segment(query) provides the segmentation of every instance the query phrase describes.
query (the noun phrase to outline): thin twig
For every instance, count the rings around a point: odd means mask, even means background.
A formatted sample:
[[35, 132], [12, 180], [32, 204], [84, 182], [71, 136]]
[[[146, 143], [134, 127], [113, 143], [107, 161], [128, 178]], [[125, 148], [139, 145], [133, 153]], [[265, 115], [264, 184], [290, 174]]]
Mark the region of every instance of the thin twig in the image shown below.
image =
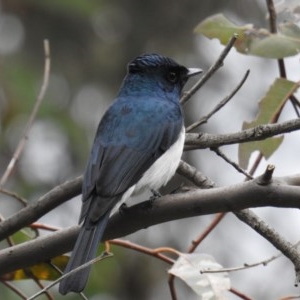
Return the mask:
[[208, 273], [219, 273], [230, 272], [234, 272], [252, 268], [259, 266], [265, 266], [279, 257], [282, 256], [282, 253], [278, 253], [280, 254], [270, 257], [272, 258], [266, 259], [266, 260], [251, 264], [246, 264], [246, 262], [243, 266], [228, 268], [224, 268], [216, 270], [201, 270], [202, 275], [203, 274]]
[[261, 235], [280, 251], [287, 257], [291, 260], [294, 265], [296, 274], [295, 285], [296, 287], [300, 281], [300, 260], [299, 251], [291, 243], [287, 241], [281, 236], [272, 228], [268, 225], [255, 214], [248, 209], [240, 211], [234, 213], [238, 218], [249, 226], [254, 230]]
[[75, 273], [92, 265], [99, 261], [113, 256], [111, 253], [107, 253], [105, 252], [98, 256], [94, 259], [87, 262], [67, 273], [62, 276], [48, 285], [44, 288], [38, 292], [26, 299], [28, 300], [32, 300], [43, 294], [58, 283], [63, 279], [70, 276]]
[[28, 139], [29, 133], [31, 129], [42, 101], [44, 99], [45, 93], [47, 89], [49, 81], [50, 69], [50, 48], [48, 40], [44, 40], [45, 63], [44, 70], [43, 82], [38, 96], [30, 116], [24, 132], [22, 137], [18, 144], [16, 149], [11, 160], [8, 165], [0, 181], [0, 187], [4, 186], [13, 169], [21, 154]]
[[[32, 279], [37, 285], [39, 288], [44, 289], [45, 287], [38, 278], [37, 278], [32, 274], [30, 274], [30, 275]], [[44, 293], [47, 299], [48, 298], [50, 300], [54, 300], [54, 299], [49, 292], [49, 291], [46, 290]]]
[[[47, 263], [57, 272], [61, 275], [63, 275], [63, 274], [62, 270], [53, 263], [50, 261]], [[85, 293], [81, 292], [80, 292], [79, 295], [82, 299], [87, 300], [89, 299], [83, 294]]]
[[263, 157], [263, 155], [260, 151], [257, 155], [257, 156], [254, 162], [253, 163], [252, 167], [250, 168], [249, 173], [252, 177], [253, 176], [257, 169]]
[[251, 300], [253, 299], [249, 297], [243, 293], [242, 293], [234, 288], [230, 288], [230, 289], [229, 291], [240, 298], [246, 300]]
[[42, 223], [38, 223], [36, 222], [32, 224], [31, 223], [30, 228], [34, 230], [40, 229], [50, 231], [52, 232], [60, 230], [60, 228], [50, 225]]
[[282, 298], [278, 299], [281, 300], [287, 300], [300, 299], [300, 295], [295, 295], [297, 296], [286, 296]]
[[177, 300], [177, 296], [175, 286], [175, 276], [171, 274], [169, 274], [168, 281], [169, 288], [171, 296], [171, 299], [173, 300]]
[[248, 69], [242, 79], [232, 92], [218, 103], [213, 109], [213, 110], [196, 122], [192, 124], [186, 128], [186, 132], [190, 132], [192, 130], [205, 123], [217, 112], [229, 102], [239, 90], [242, 86], [246, 80], [250, 72]]
[[296, 114], [298, 118], [300, 117], [300, 113], [298, 107], [295, 106], [299, 106], [300, 107], [299, 103], [298, 105], [299, 102], [296, 97], [295, 98], [293, 94], [290, 98], [292, 104]]
[[213, 220], [209, 225], [201, 234], [198, 238], [192, 241], [192, 243], [187, 252], [189, 253], [193, 253], [202, 241], [211, 233], [224, 217], [227, 214], [223, 213], [219, 213], [215, 215]]
[[267, 7], [269, 14], [269, 24], [271, 33], [276, 33], [277, 31], [276, 18], [277, 20], [276, 11], [274, 5], [273, 0], [267, 0]]
[[253, 179], [253, 178], [248, 172], [243, 169], [236, 163], [230, 159], [218, 148], [209, 148], [213, 151], [219, 156], [223, 158], [226, 162], [233, 166], [236, 170], [246, 176], [249, 180]]
[[24, 206], [28, 205], [27, 204], [27, 200], [20, 196], [16, 193], [6, 189], [2, 188], [0, 188], [0, 193], [1, 193], [16, 199], [17, 200]]
[[[119, 239], [116, 239], [108, 241], [108, 244], [112, 244], [120, 246], [149, 255], [159, 259], [171, 265], [175, 264], [174, 263], [174, 260], [163, 254], [161, 253], [166, 252], [174, 254], [178, 256], [180, 255], [180, 252], [172, 248], [168, 247], [161, 247], [153, 249], [139, 245], [129, 241]], [[107, 248], [110, 249], [109, 245]]]
[[161, 253], [164, 252], [169, 252], [173, 253], [177, 255], [180, 255], [180, 253], [174, 249], [172, 248], [165, 248], [167, 247], [161, 248], [153, 249], [139, 245], [129, 241], [118, 239], [113, 239], [115, 240], [110, 240], [109, 243], [131, 249], [157, 258], [169, 264], [174, 264], [174, 260], [163, 254]]
[[194, 95], [204, 84], [219, 68], [223, 66], [223, 64], [224, 60], [230, 51], [234, 44], [237, 38], [237, 37], [236, 33], [230, 40], [226, 46], [221, 53], [219, 57], [216, 61], [209, 69], [199, 81], [188, 91], [184, 93], [179, 102], [183, 105], [190, 99], [192, 95]]
[[2, 279], [1, 283], [8, 287], [10, 289], [17, 295], [22, 299], [26, 299], [25, 300], [27, 299], [27, 296], [19, 289], [11, 283], [7, 281], [3, 280]]
[[[273, 0], [266, 0], [267, 7], [269, 15], [269, 22], [270, 32], [274, 34], [275, 34], [278, 32], [277, 27], [277, 17], [275, 8]], [[277, 60], [279, 69], [280, 77], [284, 78], [288, 77], [286, 75], [286, 71], [284, 61], [283, 59], [279, 59]]]

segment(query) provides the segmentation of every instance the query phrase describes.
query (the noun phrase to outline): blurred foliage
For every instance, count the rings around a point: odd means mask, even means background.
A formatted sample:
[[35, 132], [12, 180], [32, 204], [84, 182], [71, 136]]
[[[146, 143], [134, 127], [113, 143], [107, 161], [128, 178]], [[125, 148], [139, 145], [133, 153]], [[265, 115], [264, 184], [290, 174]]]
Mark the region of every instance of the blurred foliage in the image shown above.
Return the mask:
[[21, 280], [28, 279], [47, 280], [52, 281], [58, 279], [61, 275], [61, 273], [55, 268], [64, 269], [68, 261], [68, 257], [63, 255], [52, 259], [50, 263], [40, 263], [26, 269], [27, 270], [21, 269], [16, 271], [5, 275], [4, 280], [9, 281]]
[[275, 34], [264, 28], [256, 28], [251, 24], [240, 26], [236, 25], [222, 14], [217, 14], [206, 19], [196, 26], [195, 33], [202, 34], [209, 38], [218, 38], [222, 44], [226, 45], [234, 34], [239, 35], [235, 44], [235, 48], [241, 53], [249, 55], [254, 55], [266, 58], [276, 58], [278, 59], [290, 56], [294, 56], [300, 52], [300, 27], [293, 23], [286, 22], [279, 25], [279, 32]]

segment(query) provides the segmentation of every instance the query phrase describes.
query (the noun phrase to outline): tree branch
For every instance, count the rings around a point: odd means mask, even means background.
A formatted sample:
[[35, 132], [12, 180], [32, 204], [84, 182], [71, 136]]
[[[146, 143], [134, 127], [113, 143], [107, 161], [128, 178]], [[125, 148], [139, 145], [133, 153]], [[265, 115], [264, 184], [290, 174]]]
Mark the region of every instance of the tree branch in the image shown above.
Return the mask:
[[228, 157], [218, 148], [212, 148], [210, 149], [216, 153], [216, 154], [222, 158], [233, 167], [240, 173], [246, 176], [247, 180], [250, 180], [254, 178], [245, 170], [241, 168], [238, 164], [233, 161]]
[[80, 194], [81, 193], [82, 179], [82, 175], [73, 180], [68, 181], [54, 188], [46, 194], [42, 196], [39, 200], [27, 206], [19, 211], [9, 218], [1, 222], [0, 223], [0, 240], [2, 240], [8, 236], [38, 220], [42, 216], [66, 201]]
[[[82, 175], [73, 180], [70, 180], [54, 188], [35, 202], [27, 206], [16, 213], [9, 218], [0, 222], [0, 241], [6, 238], [24, 227], [28, 226], [53, 209], [65, 202], [80, 194], [81, 193], [82, 179]], [[183, 161], [181, 161], [177, 171], [177, 173], [187, 178], [200, 188], [211, 188], [215, 185], [212, 181], [197, 170], [197, 169]]]
[[206, 176], [199, 171], [193, 166], [189, 164], [182, 160], [181, 161], [178, 168], [176, 172], [181, 175], [188, 179], [198, 187], [204, 189], [209, 189], [213, 187], [215, 187], [215, 183], [212, 181]]
[[298, 130], [300, 129], [300, 118], [295, 119], [280, 123], [260, 125], [249, 129], [243, 130], [239, 132], [234, 133], [222, 134], [218, 135], [216, 134], [200, 133], [202, 134], [194, 133], [187, 133], [185, 143], [185, 150], [189, 150], [209, 148], [214, 148], [226, 145], [242, 143], [263, 140], [270, 137], [285, 133], [287, 133]]
[[286, 256], [293, 262], [295, 269], [296, 277], [295, 282], [296, 287], [300, 281], [300, 254], [296, 247], [295, 247], [281, 236], [272, 228], [254, 214], [249, 209], [240, 211], [234, 213], [240, 220], [244, 222], [254, 230], [261, 235]]
[[[282, 178], [273, 178], [272, 183], [265, 185], [261, 185], [257, 179], [227, 187], [202, 190], [196, 190], [181, 194], [173, 194], [164, 196], [156, 201], [145, 201], [129, 208], [123, 213], [117, 213], [111, 217], [103, 238], [103, 240], [108, 240], [130, 234], [142, 229], [155, 225], [174, 220], [213, 213], [235, 211], [251, 207], [257, 207], [270, 206], [281, 207], [300, 208], [300, 201], [299, 199], [300, 187], [288, 185], [284, 177]], [[0, 275], [10, 272], [20, 268], [24, 268], [39, 262], [48, 260], [72, 249], [79, 231], [79, 226], [73, 226], [19, 245], [8, 248], [0, 251]], [[294, 184], [298, 181], [292, 178], [300, 177], [299, 173], [298, 175], [289, 178]]]

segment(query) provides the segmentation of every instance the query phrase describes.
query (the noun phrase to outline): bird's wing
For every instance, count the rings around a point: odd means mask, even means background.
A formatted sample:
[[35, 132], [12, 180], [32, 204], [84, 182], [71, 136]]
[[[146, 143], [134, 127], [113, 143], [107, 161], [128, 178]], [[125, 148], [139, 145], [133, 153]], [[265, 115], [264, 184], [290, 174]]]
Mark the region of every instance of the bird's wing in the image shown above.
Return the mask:
[[89, 161], [85, 173], [83, 185], [83, 203], [80, 220], [84, 219], [90, 207], [92, 200], [97, 196], [97, 214], [99, 218], [116, 204], [126, 190], [137, 183], [144, 173], [177, 139], [183, 125], [182, 114], [179, 104], [167, 103], [163, 101], [157, 101], [150, 106], [146, 104], [137, 103], [129, 104], [125, 101], [120, 101], [116, 103], [107, 111], [99, 125]]

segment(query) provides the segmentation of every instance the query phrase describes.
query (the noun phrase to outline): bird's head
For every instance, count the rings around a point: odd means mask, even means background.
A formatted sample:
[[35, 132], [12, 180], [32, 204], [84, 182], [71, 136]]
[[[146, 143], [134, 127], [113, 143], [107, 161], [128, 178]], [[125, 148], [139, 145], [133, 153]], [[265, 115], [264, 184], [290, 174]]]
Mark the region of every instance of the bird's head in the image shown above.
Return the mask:
[[189, 69], [179, 64], [172, 59], [158, 54], [144, 54], [137, 57], [128, 64], [128, 69], [127, 80], [124, 81], [131, 86], [131, 90], [134, 89], [141, 91], [143, 89], [147, 93], [154, 91], [159, 92], [180, 94], [189, 77], [202, 73], [202, 69]]
[[147, 76], [151, 75], [156, 76], [160, 79], [164, 81], [165, 84], [170, 85], [178, 85], [182, 89], [184, 85], [187, 81], [189, 77], [203, 72], [201, 69], [189, 69], [179, 64], [172, 59], [158, 54], [144, 54], [137, 57], [129, 63], [128, 68], [128, 73], [131, 74], [137, 73], [146, 75]]

